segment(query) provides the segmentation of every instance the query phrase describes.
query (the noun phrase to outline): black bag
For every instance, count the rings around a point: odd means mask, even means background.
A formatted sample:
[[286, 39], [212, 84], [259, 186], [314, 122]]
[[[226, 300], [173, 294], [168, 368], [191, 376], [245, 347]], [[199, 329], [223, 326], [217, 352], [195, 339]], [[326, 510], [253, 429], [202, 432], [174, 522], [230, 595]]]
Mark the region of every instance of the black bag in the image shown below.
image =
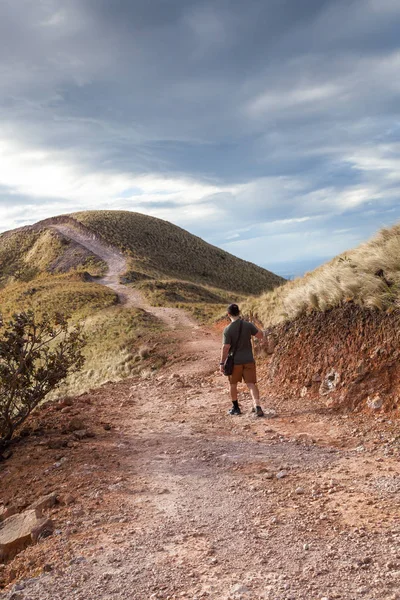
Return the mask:
[[234, 358], [240, 338], [241, 334], [243, 321], [241, 319], [239, 327], [239, 332], [237, 340], [234, 349], [229, 352], [228, 356], [225, 361], [223, 370], [225, 376], [229, 376], [233, 373], [234, 363]]

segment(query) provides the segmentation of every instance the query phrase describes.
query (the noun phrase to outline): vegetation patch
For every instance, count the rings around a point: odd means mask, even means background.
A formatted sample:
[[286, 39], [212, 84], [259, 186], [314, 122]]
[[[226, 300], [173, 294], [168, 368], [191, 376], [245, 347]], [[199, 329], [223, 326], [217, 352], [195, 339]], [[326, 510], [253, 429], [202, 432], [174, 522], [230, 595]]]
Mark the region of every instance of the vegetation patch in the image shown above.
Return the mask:
[[198, 320], [204, 323], [212, 321], [219, 317], [226, 309], [227, 305], [232, 302], [239, 302], [241, 298], [236, 294], [215, 288], [208, 287], [180, 280], [151, 280], [138, 283], [134, 288], [139, 289], [152, 306], [165, 306], [181, 308], [189, 312]]
[[41, 274], [52, 273], [61, 273], [75, 271], [80, 272], [85, 271], [94, 276], [100, 276], [104, 274], [107, 268], [106, 264], [93, 254], [75, 242], [66, 239], [57, 232], [51, 229], [34, 226], [20, 228], [0, 235], [0, 288], [12, 282], [27, 282], [31, 281]]
[[85, 362], [84, 368], [79, 372], [75, 373], [68, 378], [50, 398], [81, 394], [91, 388], [96, 388], [110, 381], [114, 382], [130, 376], [139, 375], [143, 373], [150, 374], [162, 366], [165, 362], [170, 342], [164, 340], [163, 328], [160, 322], [141, 309], [131, 309], [115, 306], [100, 311], [91, 317], [86, 318], [83, 324], [83, 332], [87, 340], [87, 344], [83, 351]]
[[358, 306], [383, 310], [391, 310], [400, 307], [400, 224], [388, 229], [383, 229], [376, 237], [356, 248], [337, 257], [313, 271], [270, 292], [248, 301], [246, 308], [256, 313], [266, 327], [283, 321], [292, 320], [302, 315], [317, 311], [323, 312], [347, 302], [351, 302]]
[[179, 279], [193, 282], [243, 294], [257, 294], [283, 284], [284, 279], [252, 263], [240, 259], [210, 244], [182, 229], [166, 221], [138, 213], [123, 211], [87, 211], [73, 214], [66, 218], [73, 218], [108, 243], [122, 250], [131, 260], [131, 270], [158, 279]]
[[49, 275], [43, 275], [30, 282], [9, 284], [6, 288], [0, 290], [0, 301], [1, 311], [4, 316], [10, 316], [14, 313], [30, 309], [36, 314], [47, 314], [51, 316], [60, 313], [71, 316], [76, 320], [83, 318], [97, 310], [100, 310], [113, 305], [118, 301], [117, 295], [110, 289], [98, 284], [85, 281], [85, 275], [77, 273], [53, 276]]

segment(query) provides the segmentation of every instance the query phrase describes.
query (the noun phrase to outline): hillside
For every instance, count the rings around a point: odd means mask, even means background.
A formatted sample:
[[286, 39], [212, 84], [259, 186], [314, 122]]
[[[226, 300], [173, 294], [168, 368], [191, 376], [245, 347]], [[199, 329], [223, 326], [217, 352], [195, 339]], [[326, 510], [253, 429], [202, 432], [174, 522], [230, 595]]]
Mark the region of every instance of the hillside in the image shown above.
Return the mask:
[[347, 302], [351, 302], [363, 308], [373, 308], [384, 310], [397, 308], [400, 304], [400, 224], [388, 229], [383, 229], [371, 240], [338, 256], [320, 267], [300, 278], [287, 282], [282, 286], [251, 301], [248, 306], [259, 318], [266, 327], [317, 311], [321, 312], [338, 307]]
[[175, 327], [176, 323], [192, 323], [190, 316], [181, 316], [177, 308], [183, 308], [201, 322], [210, 320], [221, 313], [229, 302], [241, 299], [243, 294], [272, 288], [283, 280], [266, 270], [236, 258], [167, 222], [134, 213], [115, 211], [95, 211], [51, 218], [28, 227], [23, 227], [0, 235], [0, 312], [6, 317], [25, 308], [52, 315], [60, 311], [74, 320], [83, 322], [87, 341], [85, 370], [68, 380], [59, 393], [78, 393], [109, 380], [113, 381], [158, 367], [166, 360], [161, 351], [154, 350], [157, 339], [166, 327]]
[[249, 301], [247, 308], [253, 311], [268, 329], [269, 337], [268, 373], [266, 381], [270, 393], [277, 397], [295, 397], [314, 401], [317, 406], [340, 407], [346, 410], [391, 412], [394, 418], [399, 416], [400, 373], [399, 369], [400, 345], [400, 224], [380, 231], [373, 239], [339, 256], [303, 277], [290, 282], [271, 292]]
[[[241, 294], [259, 294], [283, 283], [284, 279], [252, 263], [240, 259], [204, 241], [200, 238], [166, 221], [138, 213], [123, 211], [88, 211], [69, 215], [74, 219], [111, 244], [119, 248], [131, 258], [133, 270], [156, 279], [165, 278], [186, 280]], [[132, 272], [131, 279], [136, 276]]]

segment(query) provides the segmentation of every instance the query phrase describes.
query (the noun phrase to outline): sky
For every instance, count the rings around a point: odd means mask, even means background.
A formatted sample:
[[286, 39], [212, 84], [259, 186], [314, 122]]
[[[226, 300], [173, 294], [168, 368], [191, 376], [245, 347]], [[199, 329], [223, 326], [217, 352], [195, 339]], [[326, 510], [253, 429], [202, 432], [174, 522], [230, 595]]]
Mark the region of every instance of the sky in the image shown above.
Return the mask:
[[316, 264], [361, 243], [380, 229], [400, 221], [400, 2], [396, 0], [26, 0], [0, 0], [0, 231], [12, 229], [54, 215], [89, 209], [121, 209], [141, 212], [167, 220], [240, 257], [281, 273], [291, 264]]

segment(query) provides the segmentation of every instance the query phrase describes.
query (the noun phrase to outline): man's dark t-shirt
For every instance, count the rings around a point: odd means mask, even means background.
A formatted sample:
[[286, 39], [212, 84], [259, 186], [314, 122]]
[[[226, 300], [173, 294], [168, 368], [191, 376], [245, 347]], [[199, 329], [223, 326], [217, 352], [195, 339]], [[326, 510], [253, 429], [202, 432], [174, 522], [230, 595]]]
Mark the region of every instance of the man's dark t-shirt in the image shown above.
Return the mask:
[[254, 362], [253, 352], [252, 351], [251, 336], [255, 335], [258, 331], [257, 327], [251, 323], [240, 319], [237, 319], [225, 328], [223, 334], [223, 344], [230, 344], [231, 348], [235, 346], [238, 339], [240, 322], [242, 321], [242, 329], [239, 342], [237, 348], [234, 358], [234, 364], [244, 364]]

